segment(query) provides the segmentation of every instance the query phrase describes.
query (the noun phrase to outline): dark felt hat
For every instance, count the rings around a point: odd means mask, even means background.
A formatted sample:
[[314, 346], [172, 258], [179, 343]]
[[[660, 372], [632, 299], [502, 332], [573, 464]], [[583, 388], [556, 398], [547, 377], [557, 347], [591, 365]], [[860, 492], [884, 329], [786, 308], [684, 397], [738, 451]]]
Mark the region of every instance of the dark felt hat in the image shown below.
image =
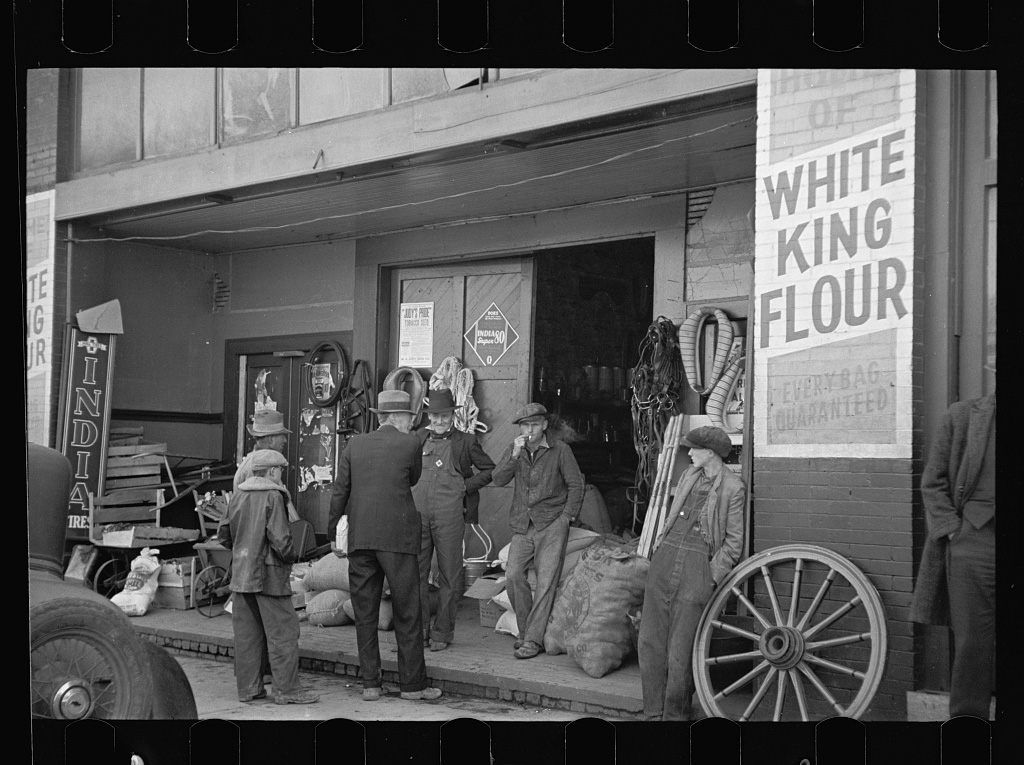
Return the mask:
[[452, 412], [461, 407], [457, 406], [454, 401], [453, 395], [449, 389], [429, 390], [426, 403], [422, 411], [428, 413], [435, 413], [433, 414]]

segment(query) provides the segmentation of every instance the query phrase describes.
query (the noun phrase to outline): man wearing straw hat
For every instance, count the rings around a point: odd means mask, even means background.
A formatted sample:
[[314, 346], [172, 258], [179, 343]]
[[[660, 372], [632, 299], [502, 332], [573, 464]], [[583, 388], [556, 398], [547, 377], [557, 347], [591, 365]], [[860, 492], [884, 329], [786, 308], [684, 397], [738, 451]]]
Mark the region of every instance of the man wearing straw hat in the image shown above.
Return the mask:
[[[492, 474], [494, 485], [505, 486], [515, 477], [515, 488], [509, 519], [512, 532], [506, 571], [508, 595], [516, 616], [519, 634], [514, 646], [514, 657], [521, 659], [533, 658], [543, 651], [543, 640], [561, 572], [570, 522], [581, 512], [584, 490], [584, 481], [572, 451], [566, 443], [547, 437], [548, 420], [545, 406], [531, 402], [516, 413], [512, 421], [520, 426], [520, 434], [506, 450]], [[531, 592], [526, 571], [532, 564], [536, 571], [536, 595]]]
[[381, 426], [374, 432], [353, 436], [339, 457], [337, 475], [333, 488], [328, 529], [334, 529], [343, 515], [348, 516], [348, 545], [349, 579], [356, 626], [364, 700], [373, 701], [381, 698], [382, 678], [377, 626], [385, 576], [391, 591], [398, 656], [400, 695], [405, 700], [435, 700], [443, 694], [440, 689], [427, 686], [419, 592], [419, 557], [422, 523], [410, 490], [421, 477], [420, 440], [410, 432], [414, 416], [408, 392], [385, 390], [378, 395], [378, 408], [371, 408], [378, 416]]
[[675, 495], [662, 528], [655, 537], [645, 591], [638, 641], [645, 720], [689, 720], [693, 719], [692, 698], [695, 688], [692, 666], [692, 652], [699, 620], [716, 587], [733, 567], [741, 555], [744, 535], [744, 506], [746, 489], [742, 481], [723, 462], [733, 448], [729, 436], [720, 427], [704, 426], [691, 430], [680, 443], [688, 448], [692, 465], [682, 475], [675, 489]]
[[[423, 411], [428, 415], [429, 425], [417, 432], [422, 452], [422, 474], [412, 493], [422, 520], [420, 555], [420, 594], [423, 623], [431, 651], [445, 650], [452, 641], [461, 591], [465, 523], [478, 523], [479, 489], [490, 483], [494, 464], [478, 443], [475, 434], [461, 432], [453, 427], [454, 413], [457, 408], [450, 389], [431, 390]], [[428, 581], [435, 552], [437, 557], [439, 586], [437, 616], [431, 626]]]

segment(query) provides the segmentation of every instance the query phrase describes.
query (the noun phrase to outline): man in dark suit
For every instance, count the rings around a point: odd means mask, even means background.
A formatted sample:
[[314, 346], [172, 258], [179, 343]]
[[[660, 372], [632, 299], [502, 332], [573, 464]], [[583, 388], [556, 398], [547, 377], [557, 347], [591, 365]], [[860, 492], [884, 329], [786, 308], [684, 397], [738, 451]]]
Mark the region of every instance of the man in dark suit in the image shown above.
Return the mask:
[[340, 457], [332, 495], [328, 529], [335, 529], [342, 515], [348, 515], [348, 543], [349, 577], [363, 684], [363, 700], [372, 701], [380, 697], [382, 682], [377, 626], [385, 576], [390, 586], [397, 644], [401, 698], [409, 700], [432, 700], [441, 697], [441, 689], [427, 687], [419, 593], [419, 564], [421, 522], [410, 488], [418, 482], [421, 472], [420, 442], [410, 431], [413, 420], [409, 394], [403, 391], [382, 391], [378, 398], [379, 430], [352, 437]]
[[950, 716], [971, 715], [988, 720], [991, 699], [995, 638], [995, 392], [985, 397], [951, 404], [944, 417], [921, 478], [921, 492], [925, 507], [928, 531], [911, 607], [911, 619], [921, 623], [951, 626], [955, 647], [950, 690]]
[[[420, 594], [422, 615], [431, 651], [445, 650], [453, 640], [461, 589], [465, 523], [478, 523], [479, 489], [489, 483], [495, 465], [478, 443], [475, 434], [459, 431], [453, 425], [456, 406], [450, 390], [430, 390], [428, 402], [423, 410], [429, 417], [429, 426], [417, 431], [422, 451], [422, 475], [412, 493], [422, 519], [420, 558]], [[439, 602], [434, 624], [430, 624], [428, 581], [435, 550], [438, 564]]]

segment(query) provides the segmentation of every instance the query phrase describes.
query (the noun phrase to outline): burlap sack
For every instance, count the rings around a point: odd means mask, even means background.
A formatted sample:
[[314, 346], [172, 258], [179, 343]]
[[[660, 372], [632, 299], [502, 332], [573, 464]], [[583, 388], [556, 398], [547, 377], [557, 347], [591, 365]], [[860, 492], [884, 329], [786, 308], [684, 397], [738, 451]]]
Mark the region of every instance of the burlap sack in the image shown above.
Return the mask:
[[[378, 630], [388, 631], [393, 629], [393, 607], [391, 601], [382, 599], [379, 612], [378, 621]], [[347, 599], [343, 604], [344, 611], [354, 623], [355, 619], [351, 599]]]
[[349, 590], [349, 560], [329, 553], [313, 563], [303, 580], [306, 589], [321, 592], [332, 590]]
[[306, 612], [308, 620], [311, 624], [324, 627], [331, 626], [340, 626], [353, 623], [353, 619], [344, 611], [343, 604], [351, 598], [347, 590], [335, 590], [320, 592], [306, 603]]
[[545, 651], [550, 654], [566, 653], [591, 677], [601, 677], [619, 667], [633, 650], [628, 611], [642, 603], [649, 561], [634, 553], [600, 542], [588, 547], [568, 578], [560, 589], [550, 615], [544, 641]]

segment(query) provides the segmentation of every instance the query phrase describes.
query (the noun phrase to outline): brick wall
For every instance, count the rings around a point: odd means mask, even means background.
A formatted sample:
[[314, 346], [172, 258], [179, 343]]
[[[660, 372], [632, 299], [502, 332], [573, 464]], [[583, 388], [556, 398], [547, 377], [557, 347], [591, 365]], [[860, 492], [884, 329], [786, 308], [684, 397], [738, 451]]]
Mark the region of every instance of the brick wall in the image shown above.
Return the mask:
[[27, 74], [26, 113], [26, 195], [54, 188], [57, 178], [58, 109], [59, 69], [30, 69]]
[[[876, 588], [883, 605], [888, 633], [886, 665], [883, 678], [868, 714], [905, 714], [906, 692], [914, 688], [914, 629], [908, 617], [913, 586], [913, 502], [915, 479], [911, 460], [826, 458], [806, 459], [776, 458], [754, 458], [754, 553], [784, 544], [803, 543], [825, 547], [845, 557], [864, 574]], [[847, 599], [850, 593], [834, 587], [818, 612], [826, 616]], [[860, 607], [836, 624], [857, 631], [867, 622]], [[861, 660], [866, 648], [846, 650], [851, 663]], [[755, 604], [771, 609], [765, 594], [758, 589]], [[789, 590], [777, 587], [780, 600], [788, 603]]]

